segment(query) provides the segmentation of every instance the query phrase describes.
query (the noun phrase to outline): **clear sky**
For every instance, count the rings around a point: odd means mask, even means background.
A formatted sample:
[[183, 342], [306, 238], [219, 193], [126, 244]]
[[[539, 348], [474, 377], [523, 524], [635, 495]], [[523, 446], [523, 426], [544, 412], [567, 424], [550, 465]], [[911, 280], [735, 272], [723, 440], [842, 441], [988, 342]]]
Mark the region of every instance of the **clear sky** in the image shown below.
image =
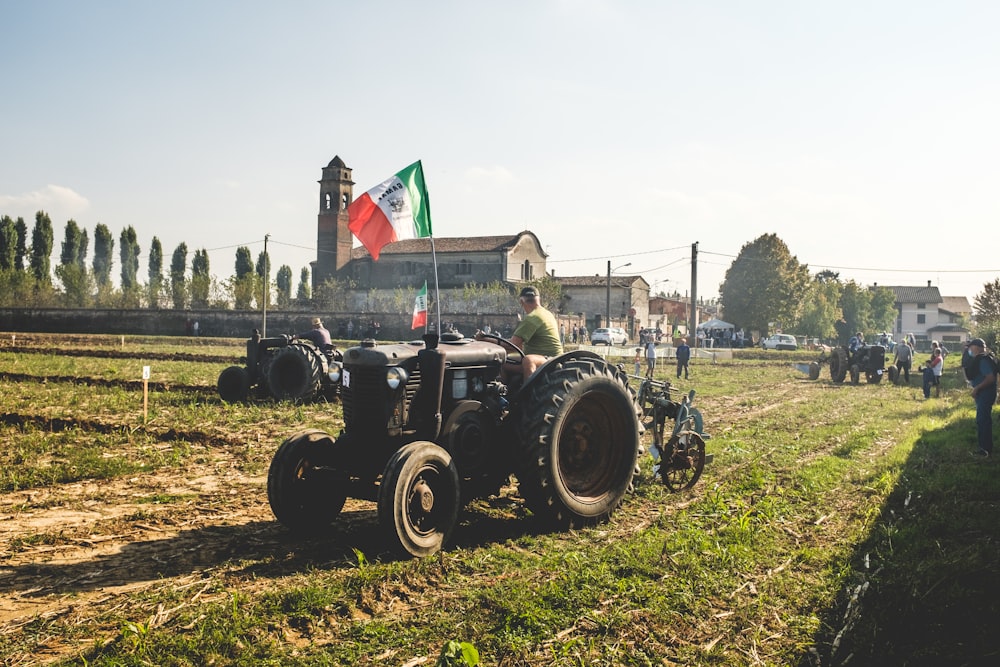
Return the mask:
[[604, 0], [412, 1], [112, 1], [0, 0], [3, 45], [0, 60], [0, 215], [23, 216], [30, 226], [38, 209], [51, 214], [57, 247], [70, 217], [90, 232], [102, 221], [116, 237], [129, 224], [139, 235], [141, 279], [151, 238], [160, 237], [167, 261], [177, 243], [209, 250], [214, 275], [231, 276], [238, 244], [260, 253], [266, 233], [273, 267], [289, 264], [295, 276], [315, 255], [320, 170], [337, 154], [353, 169], [357, 195], [419, 158], [424, 163], [436, 237], [536, 232], [557, 275], [605, 274], [609, 260], [620, 274], [640, 274], [658, 290], [690, 292], [692, 243], [699, 242], [698, 295], [712, 297], [741, 247], [764, 233], [776, 233], [812, 272], [829, 267], [862, 284], [939, 286], [944, 295], [973, 297], [1000, 274], [1000, 186], [1000, 2], [898, 0], [866, 2]]

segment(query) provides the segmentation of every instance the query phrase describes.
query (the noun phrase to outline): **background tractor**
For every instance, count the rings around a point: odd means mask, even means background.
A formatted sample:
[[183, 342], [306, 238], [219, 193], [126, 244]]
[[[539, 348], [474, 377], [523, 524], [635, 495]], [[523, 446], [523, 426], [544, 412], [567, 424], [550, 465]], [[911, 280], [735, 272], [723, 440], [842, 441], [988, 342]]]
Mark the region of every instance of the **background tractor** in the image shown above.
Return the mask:
[[596, 354], [578, 350], [551, 359], [520, 385], [506, 383], [500, 373], [505, 365], [519, 368], [521, 360], [494, 341], [428, 334], [419, 342], [379, 345], [370, 340], [345, 351], [341, 387], [345, 428], [336, 436], [312, 428], [288, 436], [273, 456], [268, 475], [268, 498], [275, 517], [288, 528], [308, 535], [323, 530], [339, 514], [348, 496], [377, 502], [379, 523], [393, 550], [403, 555], [424, 556], [439, 551], [451, 536], [461, 507], [476, 498], [496, 494], [514, 473], [520, 493], [533, 514], [551, 527], [565, 529], [590, 525], [607, 519], [621, 503], [637, 472], [640, 426], [635, 400], [624, 373]]
[[245, 366], [234, 365], [223, 370], [216, 385], [220, 396], [225, 402], [239, 402], [247, 400], [251, 394], [259, 398], [270, 397], [280, 400], [312, 400], [318, 398], [333, 399], [338, 395], [342, 356], [334, 346], [322, 351], [310, 341], [287, 335], [264, 338], [255, 330], [253, 336], [247, 341]]
[[895, 381], [896, 368], [890, 366], [887, 373], [885, 366], [885, 348], [881, 345], [863, 345], [852, 353], [847, 346], [823, 347], [819, 358], [807, 365], [801, 364], [795, 365], [799, 370], [808, 374], [810, 380], [818, 380], [823, 364], [829, 364], [831, 380], [836, 383], [842, 383], [850, 375], [851, 384], [858, 384], [863, 373], [868, 384], [876, 384], [881, 382], [883, 375], [888, 374], [891, 381]]

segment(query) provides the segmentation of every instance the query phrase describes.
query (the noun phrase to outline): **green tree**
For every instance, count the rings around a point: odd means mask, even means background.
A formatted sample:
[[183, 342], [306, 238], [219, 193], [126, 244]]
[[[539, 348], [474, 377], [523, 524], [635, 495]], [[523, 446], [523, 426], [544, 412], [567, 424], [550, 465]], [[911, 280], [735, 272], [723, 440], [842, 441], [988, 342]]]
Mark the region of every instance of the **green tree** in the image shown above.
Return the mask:
[[184, 308], [186, 304], [186, 290], [185, 277], [187, 257], [188, 250], [186, 244], [182, 242], [175, 249], [172, 256], [170, 273], [172, 302], [175, 309], [180, 310]]
[[231, 285], [234, 307], [238, 310], [249, 310], [254, 297], [256, 284], [255, 275], [255, 268], [250, 249], [245, 246], [239, 246], [236, 251], [235, 268], [235, 275]]
[[94, 238], [94, 252], [92, 262], [92, 270], [94, 279], [99, 289], [106, 288], [110, 285], [111, 268], [113, 261], [114, 239], [108, 227], [102, 223], [98, 223], [95, 227]]
[[121, 285], [123, 292], [130, 293], [134, 292], [138, 286], [138, 271], [140, 248], [134, 228], [130, 225], [122, 230], [120, 237], [120, 246], [119, 250], [121, 266], [120, 272], [121, 278]]
[[207, 308], [209, 303], [209, 298], [211, 287], [211, 282], [209, 258], [206, 248], [200, 250], [196, 250], [192, 259], [191, 278], [191, 283], [190, 287], [192, 308]]
[[163, 254], [162, 245], [158, 237], [154, 236], [151, 243], [148, 260], [148, 282], [147, 286], [148, 296], [148, 306], [152, 309], [160, 308], [160, 301], [163, 290], [164, 281], [163, 272]]
[[81, 264], [81, 257], [85, 258], [87, 241], [86, 232], [80, 228], [74, 220], [70, 219], [66, 224], [60, 257], [60, 264], [56, 267], [55, 272], [63, 287], [65, 305], [72, 307], [83, 307], [89, 305], [91, 286], [85, 263]]
[[255, 292], [258, 302], [258, 306], [261, 306], [263, 300], [266, 294], [268, 301], [268, 305], [270, 305], [270, 274], [271, 268], [269, 254], [261, 251], [258, 256], [255, 268], [259, 287]]
[[793, 323], [801, 300], [810, 281], [808, 267], [802, 264], [792, 255], [784, 242], [774, 234], [765, 234], [744, 246], [726, 273], [725, 280], [720, 287], [721, 301], [726, 319], [744, 328], [767, 335], [772, 322], [785, 327]]
[[542, 278], [531, 281], [529, 284], [538, 289], [541, 303], [554, 312], [562, 312], [563, 301], [562, 285], [551, 276], [545, 274]]
[[798, 319], [795, 325], [795, 332], [802, 335], [827, 339], [836, 336], [834, 324], [841, 316], [839, 305], [841, 286], [838, 280], [827, 280], [825, 276], [817, 274], [807, 289], [800, 304]]
[[975, 296], [973, 302], [976, 315], [976, 320], [978, 324], [996, 324], [1000, 323], [1000, 277], [983, 285], [983, 290]]
[[279, 269], [276, 276], [276, 299], [278, 307], [287, 308], [291, 302], [292, 276], [292, 269], [287, 265], [282, 265]]
[[22, 217], [18, 217], [15, 223], [15, 229], [17, 236], [16, 249], [15, 270], [20, 271], [25, 271], [28, 254], [27, 245], [27, 225]]
[[893, 330], [897, 317], [897, 311], [895, 303], [895, 295], [893, 291], [885, 287], [876, 287], [870, 290], [871, 300], [872, 324], [872, 330], [889, 332]]
[[0, 272], [9, 272], [14, 270], [17, 257], [17, 231], [14, 220], [10, 216], [4, 215], [0, 220]]
[[865, 334], [870, 334], [873, 329], [873, 313], [871, 305], [871, 296], [869, 291], [852, 280], [843, 285], [840, 303], [845, 329], [849, 336], [859, 331]]
[[311, 299], [310, 271], [309, 271], [308, 267], [302, 267], [300, 274], [300, 280], [297, 287], [296, 300], [302, 305], [306, 305]]
[[30, 263], [33, 276], [39, 285], [51, 285], [51, 255], [53, 250], [54, 238], [51, 220], [47, 213], [38, 210], [35, 220], [35, 224], [32, 230], [32, 241]]

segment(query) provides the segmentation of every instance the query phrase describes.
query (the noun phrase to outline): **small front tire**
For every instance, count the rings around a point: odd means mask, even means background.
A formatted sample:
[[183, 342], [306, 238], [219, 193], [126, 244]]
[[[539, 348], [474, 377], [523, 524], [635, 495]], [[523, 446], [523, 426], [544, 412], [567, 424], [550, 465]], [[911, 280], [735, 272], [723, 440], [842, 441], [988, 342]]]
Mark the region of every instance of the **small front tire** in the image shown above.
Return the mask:
[[294, 531], [303, 533], [327, 527], [341, 511], [346, 500], [346, 475], [332, 467], [333, 461], [334, 439], [319, 429], [307, 429], [294, 434], [285, 440], [274, 455], [268, 473], [267, 485], [268, 499], [274, 516], [284, 525]]
[[392, 550], [403, 555], [422, 557], [438, 553], [449, 540], [457, 521], [460, 500], [458, 471], [451, 456], [446, 450], [432, 442], [418, 441], [403, 446], [391, 457], [384, 470], [378, 495], [378, 514], [380, 526], [388, 533]]

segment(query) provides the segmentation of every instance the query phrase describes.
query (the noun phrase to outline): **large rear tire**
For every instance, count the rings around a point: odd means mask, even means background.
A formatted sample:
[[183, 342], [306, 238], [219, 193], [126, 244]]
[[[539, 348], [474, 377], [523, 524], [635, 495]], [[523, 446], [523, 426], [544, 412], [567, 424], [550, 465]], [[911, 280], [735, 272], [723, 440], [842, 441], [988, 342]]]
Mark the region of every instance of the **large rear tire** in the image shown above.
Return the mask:
[[835, 347], [831, 352], [830, 361], [829, 359], [830, 366], [831, 380], [835, 383], [841, 383], [846, 379], [848, 368], [847, 351], [840, 347]]
[[417, 441], [403, 446], [391, 457], [384, 470], [378, 496], [378, 513], [380, 526], [388, 533], [392, 550], [400, 554], [421, 557], [431, 555], [441, 550], [448, 541], [457, 522], [460, 501], [458, 472], [450, 454], [443, 448], [431, 442]]
[[243, 402], [248, 398], [250, 383], [249, 374], [245, 368], [241, 366], [231, 366], [222, 371], [218, 379], [217, 385], [217, 389], [221, 399], [226, 402], [230, 403]]
[[632, 394], [622, 373], [602, 359], [586, 357], [550, 362], [524, 391], [527, 395], [517, 397], [518, 458], [516, 471], [521, 494], [532, 511], [544, 521], [560, 528], [580, 527], [606, 520], [620, 504], [631, 487], [636, 468], [640, 428]]
[[268, 367], [266, 378], [269, 394], [279, 400], [304, 400], [313, 398], [320, 391], [323, 369], [319, 351], [307, 345], [293, 343], [277, 351]]
[[269, 504], [277, 520], [293, 531], [303, 533], [313, 531], [327, 527], [341, 511], [346, 500], [347, 475], [333, 468], [334, 458], [334, 440], [330, 435], [317, 429], [307, 429], [294, 434], [285, 440], [274, 455], [268, 473], [267, 488]]

